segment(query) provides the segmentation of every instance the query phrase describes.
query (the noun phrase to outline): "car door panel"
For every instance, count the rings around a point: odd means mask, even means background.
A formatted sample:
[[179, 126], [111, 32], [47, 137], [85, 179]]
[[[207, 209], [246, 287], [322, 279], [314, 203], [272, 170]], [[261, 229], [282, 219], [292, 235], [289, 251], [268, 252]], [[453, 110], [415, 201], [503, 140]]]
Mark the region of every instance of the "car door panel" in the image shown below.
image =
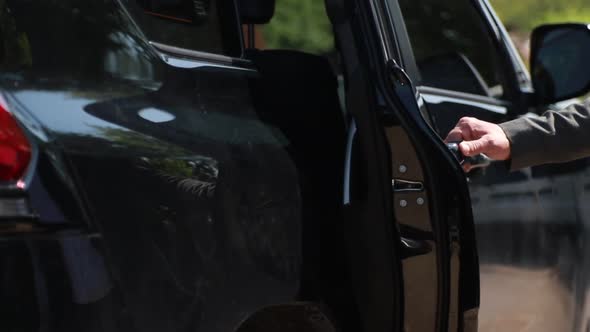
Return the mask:
[[[405, 72], [398, 66], [396, 26], [389, 11], [392, 7], [374, 0], [371, 4], [379, 39], [368, 38], [368, 43], [375, 42], [368, 48], [373, 50], [372, 60], [375, 67], [371, 77], [376, 84], [379, 106], [383, 113], [382, 128], [390, 153], [394, 216], [395, 224], [399, 228], [403, 252], [407, 252], [402, 264], [404, 281], [405, 329], [428, 328], [471, 331], [475, 328], [473, 323], [479, 303], [478, 268], [470, 204], [465, 179], [459, 165], [445, 145], [432, 129], [427, 118], [423, 117], [416, 99], [416, 92]], [[423, 306], [416, 306], [420, 299], [424, 300]]]
[[[441, 324], [441, 311], [449, 314], [442, 321], [449, 330], [469, 330], [474, 328], [473, 320], [476, 319], [479, 302], [479, 288], [478, 267], [470, 205], [466, 191], [461, 191], [462, 184], [453, 182], [458, 180], [439, 168], [440, 173], [433, 175], [436, 165], [443, 165], [443, 159], [436, 161], [430, 159], [428, 163], [425, 154], [432, 158], [436, 155], [431, 144], [428, 152], [420, 151], [416, 137], [411, 137], [407, 131], [402, 135], [393, 128], [387, 129], [389, 143], [392, 148], [393, 172], [402, 179], [424, 184], [424, 193], [405, 192], [394, 185], [394, 205], [403, 243], [405, 230], [422, 241], [432, 239], [432, 253], [408, 258], [404, 262], [404, 273], [407, 291], [420, 290], [422, 297], [427, 292], [437, 292], [438, 296], [430, 295], [437, 298], [436, 310], [430, 312], [424, 304], [421, 311], [416, 311], [415, 303], [408, 303], [410, 311], [406, 319], [414, 319], [409, 322], [419, 326], [426, 323], [422, 320], [429, 312], [438, 314], [438, 324]], [[417, 105], [412, 106], [415, 119], [427, 128], [435, 141], [439, 138], [423, 118]], [[437, 271], [437, 278], [433, 280], [423, 269], [435, 262], [431, 267]], [[404, 105], [409, 108], [414, 99], [410, 99], [410, 89], [407, 88]], [[421, 288], [416, 287], [418, 279], [422, 284]], [[407, 166], [406, 173], [402, 172], [405, 168], [399, 166]], [[416, 150], [407, 149], [408, 144]], [[409, 234], [409, 239], [415, 239]], [[430, 221], [425, 223], [423, 218]], [[463, 175], [459, 173], [461, 180]]]
[[[437, 270], [438, 250], [433, 227], [431, 223], [432, 218], [430, 214], [428, 198], [430, 194], [427, 189], [423, 187], [424, 172], [420, 162], [416, 157], [415, 152], [407, 148], [413, 145], [402, 127], [393, 126], [386, 129], [386, 135], [391, 148], [392, 169], [394, 197], [395, 218], [400, 229], [402, 248], [408, 251], [404, 255], [403, 266], [405, 309], [405, 325], [408, 330], [425, 331], [435, 330], [437, 318], [439, 281], [439, 271]], [[422, 184], [422, 188], [413, 189], [403, 187], [404, 181]], [[416, 250], [416, 247], [423, 247], [423, 250]], [[401, 183], [396, 188], [396, 182]]]
[[[142, 317], [147, 310], [172, 315], [169, 319], [155, 316], [154, 322], [169, 322], [182, 329], [197, 325], [206, 330], [225, 330], [235, 326], [249, 314], [265, 306], [295, 299], [298, 288], [300, 253], [300, 206], [297, 172], [286, 149], [286, 141], [260, 120], [248, 100], [248, 77], [215, 71], [209, 75], [206, 69], [175, 75], [176, 69], [171, 70], [170, 79], [184, 84], [155, 96], [145, 96], [137, 107], [136, 100], [119, 100], [85, 107], [88, 113], [123, 127], [144, 137], [151, 150], [163, 150], [163, 154], [136, 151], [123, 158], [110, 159], [106, 156], [71, 156], [72, 161], [84, 186], [110, 248], [117, 252], [115, 265], [121, 269], [130, 297], [136, 299]], [[154, 124], [133, 114], [142, 109], [156, 109], [174, 115], [177, 125]], [[135, 150], [125, 139], [134, 139], [115, 132], [108, 145]], [[153, 287], [160, 290], [161, 300], [147, 303], [140, 300], [140, 294]], [[137, 197], [137, 206], [113, 206], [112, 201], [123, 202], [125, 197]], [[141, 241], [127, 251], [129, 236]], [[107, 196], [107, 192], [116, 192], [120, 197]], [[113, 118], [108, 110], [116, 110]], [[108, 179], [101, 178], [100, 174], [108, 175]], [[158, 325], [151, 322], [149, 329]]]
[[[286, 149], [286, 143], [275, 130], [259, 120], [244, 91], [248, 91], [248, 77], [216, 71], [214, 76], [205, 69], [189, 72], [169, 68], [169, 78], [179, 84], [178, 88], [144, 93], [130, 89], [129, 97], [121, 96], [111, 99], [70, 98], [62, 109], [81, 114], [68, 120], [68, 128], [76, 128], [77, 132], [60, 131], [57, 126], [64, 115], [53, 114], [55, 128], [48, 128], [68, 160], [81, 188], [92, 217], [94, 227], [101, 232], [115, 278], [140, 330], [187, 329], [197, 325], [206, 330], [223, 330], [237, 324], [257, 308], [294, 299], [298, 290], [300, 251], [300, 206], [297, 171]], [[59, 105], [63, 97], [60, 93], [42, 92], [37, 85], [38, 102]], [[30, 103], [31, 96], [27, 96], [25, 105], [32, 113], [42, 109]], [[15, 91], [11, 94], [18, 99], [30, 92]], [[220, 94], [218, 83], [227, 94]]]

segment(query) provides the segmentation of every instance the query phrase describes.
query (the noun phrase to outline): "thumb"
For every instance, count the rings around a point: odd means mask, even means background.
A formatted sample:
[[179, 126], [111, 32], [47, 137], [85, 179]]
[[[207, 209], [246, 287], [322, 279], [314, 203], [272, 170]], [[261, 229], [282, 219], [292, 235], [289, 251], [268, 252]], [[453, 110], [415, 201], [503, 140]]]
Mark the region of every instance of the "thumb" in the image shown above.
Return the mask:
[[464, 141], [460, 143], [459, 147], [463, 155], [468, 157], [478, 155], [476, 154], [484, 153], [485, 151], [486, 145], [486, 141], [482, 138], [480, 138], [480, 139], [472, 141]]

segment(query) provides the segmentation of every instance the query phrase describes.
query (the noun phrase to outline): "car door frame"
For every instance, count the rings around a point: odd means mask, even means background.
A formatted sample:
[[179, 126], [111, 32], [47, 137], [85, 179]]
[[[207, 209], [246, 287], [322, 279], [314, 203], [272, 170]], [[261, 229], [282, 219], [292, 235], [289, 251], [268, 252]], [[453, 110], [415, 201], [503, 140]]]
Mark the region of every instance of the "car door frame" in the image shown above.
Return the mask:
[[[395, 23], [392, 14], [391, 1], [372, 0], [356, 2], [357, 9], [363, 12], [365, 21], [365, 48], [369, 62], [369, 75], [376, 93], [382, 101], [384, 108], [380, 109], [383, 123], [390, 119], [393, 125], [401, 126], [408, 136], [410, 144], [407, 148], [415, 152], [424, 171], [424, 186], [427, 190], [429, 202], [428, 210], [431, 214], [436, 245], [439, 250], [438, 270], [441, 280], [438, 296], [438, 313], [435, 330], [440, 331], [476, 331], [477, 312], [479, 304], [479, 271], [470, 201], [466, 179], [460, 166], [449, 150], [422, 115], [416, 97], [416, 91], [411, 84], [408, 76], [398, 64], [401, 58]], [[392, 185], [394, 202], [396, 193]]]

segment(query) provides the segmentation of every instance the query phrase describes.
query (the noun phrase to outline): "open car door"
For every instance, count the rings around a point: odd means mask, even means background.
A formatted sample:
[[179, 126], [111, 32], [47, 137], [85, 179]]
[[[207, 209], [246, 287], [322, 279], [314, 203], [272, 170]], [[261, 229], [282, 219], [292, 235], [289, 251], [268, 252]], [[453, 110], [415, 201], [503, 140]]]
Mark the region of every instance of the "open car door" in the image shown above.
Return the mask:
[[350, 117], [348, 138], [344, 201], [350, 256], [350, 265], [363, 331], [476, 331], [479, 300], [479, 275], [472, 213], [466, 178], [456, 158], [432, 128], [420, 109], [413, 86], [402, 68], [396, 36], [395, 18], [400, 15], [396, 1], [372, 0], [326, 0], [328, 13], [332, 21], [342, 56], [346, 86], [346, 108]]

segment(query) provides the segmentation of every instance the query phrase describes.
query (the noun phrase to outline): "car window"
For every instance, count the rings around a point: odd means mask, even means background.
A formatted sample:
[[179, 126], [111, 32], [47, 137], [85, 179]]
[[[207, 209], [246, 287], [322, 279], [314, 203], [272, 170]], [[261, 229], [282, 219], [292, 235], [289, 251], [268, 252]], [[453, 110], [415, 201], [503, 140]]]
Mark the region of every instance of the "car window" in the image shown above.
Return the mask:
[[237, 57], [241, 56], [241, 42], [236, 10], [233, 0], [121, 0], [142, 31], [151, 41], [180, 48]]
[[421, 77], [418, 84], [438, 88], [486, 96], [499, 97], [503, 96], [503, 79], [499, 63], [498, 50], [493, 41], [490, 28], [485, 25], [485, 20], [470, 0], [451, 0], [447, 1], [433, 0], [399, 0], [413, 50]]
[[157, 73], [152, 64], [156, 56], [145, 40], [118, 3], [109, 1], [69, 0], [0, 0], [0, 79], [6, 78], [11, 80], [26, 74], [34, 73], [34, 77], [39, 80], [54, 75], [62, 79], [73, 79], [92, 78], [88, 81], [98, 82], [107, 77], [111, 77], [144, 82], [151, 81]]

